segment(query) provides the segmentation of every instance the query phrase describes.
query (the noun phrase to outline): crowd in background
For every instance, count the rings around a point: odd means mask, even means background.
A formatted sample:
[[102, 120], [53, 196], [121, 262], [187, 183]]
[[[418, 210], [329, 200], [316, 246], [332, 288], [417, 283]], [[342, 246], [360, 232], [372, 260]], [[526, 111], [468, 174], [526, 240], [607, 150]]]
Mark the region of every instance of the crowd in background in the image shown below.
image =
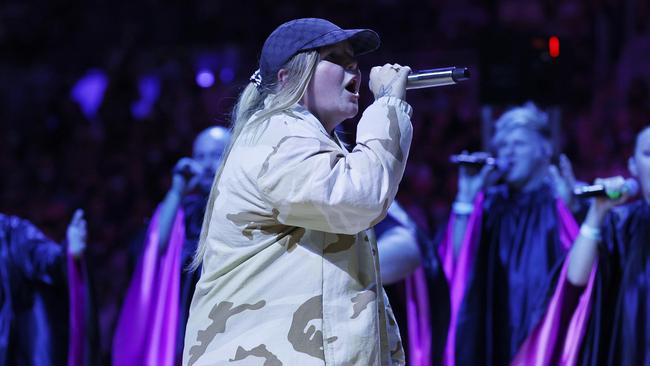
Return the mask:
[[[102, 349], [107, 354], [115, 322], [147, 221], [169, 187], [171, 170], [178, 158], [189, 155], [195, 134], [211, 125], [228, 125], [230, 107], [256, 67], [260, 46], [269, 31], [287, 19], [309, 16], [325, 17], [342, 26], [357, 24], [377, 30], [383, 39], [380, 51], [360, 60], [366, 82], [369, 66], [393, 61], [419, 69], [456, 65], [469, 67], [473, 77], [462, 85], [409, 92], [406, 99], [413, 107], [414, 137], [407, 170], [397, 197], [421, 227], [434, 234], [445, 221], [456, 190], [456, 169], [448, 163], [449, 154], [483, 149], [487, 106], [494, 119], [509, 103], [493, 103], [483, 62], [487, 52], [499, 52], [503, 45], [486, 43], [485, 31], [500, 28], [516, 33], [558, 37], [561, 43], [559, 58], [545, 62], [564, 62], [558, 88], [547, 91], [562, 96], [538, 102], [544, 107], [559, 109], [557, 150], [569, 155], [578, 178], [587, 182], [598, 176], [624, 174], [635, 134], [650, 122], [650, 2], [628, 0], [501, 1], [395, 0], [307, 3], [192, 0], [173, 4], [156, 0], [117, 3], [98, 1], [25, 2], [10, 0], [0, 4], [0, 172], [0, 212], [26, 217], [56, 240], [63, 237], [68, 218], [76, 207], [84, 208], [89, 227], [89, 257], [100, 313]], [[371, 96], [364, 84], [362, 106], [369, 105]], [[509, 104], [531, 99], [523, 90]], [[355, 121], [348, 121], [342, 134], [353, 134]]]

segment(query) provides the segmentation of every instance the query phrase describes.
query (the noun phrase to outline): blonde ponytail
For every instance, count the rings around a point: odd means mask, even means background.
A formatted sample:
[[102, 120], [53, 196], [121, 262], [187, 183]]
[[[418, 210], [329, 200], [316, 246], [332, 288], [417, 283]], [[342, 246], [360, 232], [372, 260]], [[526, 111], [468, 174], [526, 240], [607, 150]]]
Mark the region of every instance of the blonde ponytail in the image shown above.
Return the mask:
[[221, 162], [214, 179], [206, 207], [199, 241], [195, 255], [187, 268], [191, 271], [196, 270], [202, 263], [207, 250], [207, 245], [206, 241], [208, 233], [218, 189], [219, 180], [232, 148], [244, 129], [250, 128], [255, 129], [264, 121], [275, 115], [288, 110], [301, 100], [320, 60], [318, 51], [312, 50], [294, 55], [283, 67], [287, 72], [287, 80], [280, 86], [277, 82], [266, 84], [262, 89], [251, 81], [240, 95], [231, 115], [231, 139], [223, 155]]

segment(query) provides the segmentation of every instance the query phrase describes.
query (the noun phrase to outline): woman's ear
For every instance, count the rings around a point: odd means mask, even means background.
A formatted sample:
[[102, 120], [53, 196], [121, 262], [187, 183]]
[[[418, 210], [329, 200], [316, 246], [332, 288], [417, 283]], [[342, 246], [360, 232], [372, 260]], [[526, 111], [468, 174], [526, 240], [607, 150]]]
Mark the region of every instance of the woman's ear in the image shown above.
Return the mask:
[[278, 71], [277, 76], [277, 80], [279, 85], [283, 85], [286, 81], [288, 77], [288, 71], [285, 69], [282, 68]]
[[632, 176], [634, 177], [638, 177], [638, 170], [637, 163], [634, 157], [630, 157], [628, 160], [628, 169]]

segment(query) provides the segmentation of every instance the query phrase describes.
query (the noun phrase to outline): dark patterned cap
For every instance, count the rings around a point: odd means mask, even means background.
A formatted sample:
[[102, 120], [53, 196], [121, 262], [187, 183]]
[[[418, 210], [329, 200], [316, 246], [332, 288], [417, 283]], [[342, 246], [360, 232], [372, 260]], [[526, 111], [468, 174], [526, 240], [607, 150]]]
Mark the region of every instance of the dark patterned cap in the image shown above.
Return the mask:
[[376, 50], [381, 43], [377, 33], [368, 29], [355, 29], [345, 30], [326, 20], [317, 18], [303, 18], [286, 22], [274, 30], [264, 43], [260, 60], [260, 72], [263, 85], [268, 85], [275, 80], [278, 71], [291, 57], [300, 52], [311, 50], [330, 45], [346, 40], [349, 42], [356, 56]]

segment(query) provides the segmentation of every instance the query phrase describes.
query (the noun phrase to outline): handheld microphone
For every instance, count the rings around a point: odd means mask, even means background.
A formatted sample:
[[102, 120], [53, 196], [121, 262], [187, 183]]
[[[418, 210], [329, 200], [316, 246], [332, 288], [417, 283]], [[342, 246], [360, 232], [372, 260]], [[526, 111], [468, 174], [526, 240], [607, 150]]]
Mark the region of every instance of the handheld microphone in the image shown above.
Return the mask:
[[441, 68], [417, 71], [412, 72], [408, 75], [406, 88], [407, 90], [425, 88], [434, 87], [457, 84], [459, 82], [469, 79], [470, 75], [469, 69], [465, 67], [447, 67], [445, 68]]
[[189, 181], [197, 175], [197, 171], [196, 173], [189, 165], [185, 165], [179, 169], [175, 169], [172, 174], [180, 174], [187, 183]]
[[633, 179], [626, 179], [620, 191], [616, 191], [608, 193], [604, 185], [600, 184], [590, 185], [578, 187], [574, 188], [573, 192], [575, 196], [580, 197], [586, 198], [593, 197], [607, 197], [611, 199], [618, 199], [625, 193], [631, 196], [637, 195], [639, 188], [638, 183]]
[[454, 164], [459, 165], [474, 167], [478, 167], [479, 168], [486, 165], [490, 165], [497, 166], [497, 159], [487, 155], [483, 156], [479, 156], [467, 154], [457, 154], [450, 156], [449, 161]]

